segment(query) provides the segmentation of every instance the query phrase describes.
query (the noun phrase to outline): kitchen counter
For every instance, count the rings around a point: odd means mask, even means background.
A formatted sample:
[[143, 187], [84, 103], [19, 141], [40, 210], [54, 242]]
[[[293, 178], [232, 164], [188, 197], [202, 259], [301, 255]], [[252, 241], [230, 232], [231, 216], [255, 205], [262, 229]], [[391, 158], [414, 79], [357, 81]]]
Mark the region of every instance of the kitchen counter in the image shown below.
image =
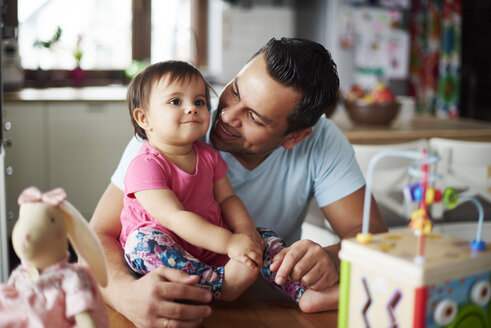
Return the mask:
[[[26, 88], [15, 91], [8, 91], [4, 93], [4, 101], [7, 102], [125, 102], [128, 85], [112, 84], [114, 85], [76, 88], [74, 87], [57, 87], [40, 89], [32, 88]], [[224, 86], [222, 85], [212, 85], [213, 89], [218, 93], [220, 93]]]
[[332, 119], [352, 144], [391, 144], [408, 142], [420, 139], [427, 139], [435, 137], [474, 141], [486, 141], [491, 142], [491, 122], [482, 121], [464, 118], [452, 119], [442, 119], [431, 116], [416, 115], [409, 119], [405, 120], [397, 120], [388, 126], [362, 126], [354, 125], [345, 115], [335, 115]]
[[4, 97], [4, 102], [34, 102], [38, 101], [63, 102], [77, 102], [81, 101], [88, 102], [122, 102], [126, 101], [127, 86], [121, 85], [109, 85], [111, 86], [97, 87], [85, 87], [81, 88], [65, 87], [40, 89], [28, 88], [22, 89], [18, 91], [5, 92]]
[[[352, 144], [389, 144], [407, 142], [423, 138], [428, 139], [434, 137], [478, 141], [491, 141], [491, 122], [482, 121], [464, 118], [452, 119], [441, 119], [431, 116], [416, 115], [408, 119], [398, 119], [389, 126], [359, 126], [352, 123], [345, 114], [338, 111], [333, 115], [332, 119]], [[67, 87], [38, 89], [28, 88], [13, 92], [4, 92], [4, 102], [126, 102], [127, 85], [113, 85], [103, 87], [91, 87], [77, 88]]]
[[[338, 111], [331, 117], [352, 144], [386, 144], [407, 142], [423, 138], [428, 139], [434, 137], [479, 141], [491, 141], [491, 122], [481, 121], [463, 118], [451, 120], [427, 116], [416, 115], [409, 119], [398, 119], [389, 126], [381, 126], [375, 127], [354, 125], [345, 114]], [[126, 102], [127, 85], [112, 85], [103, 87], [91, 87], [77, 88], [67, 87], [38, 89], [28, 88], [13, 92], [4, 92], [4, 102], [114, 102]], [[223, 86], [214, 86], [218, 93]]]

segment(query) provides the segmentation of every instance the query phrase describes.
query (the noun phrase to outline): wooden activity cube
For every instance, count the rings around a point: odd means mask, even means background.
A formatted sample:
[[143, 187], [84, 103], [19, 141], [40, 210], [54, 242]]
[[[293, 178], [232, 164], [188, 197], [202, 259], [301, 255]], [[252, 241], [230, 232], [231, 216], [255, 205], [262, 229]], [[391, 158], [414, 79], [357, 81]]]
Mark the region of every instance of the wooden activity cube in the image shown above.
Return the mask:
[[338, 328], [384, 327], [413, 328], [451, 327], [456, 328], [491, 328], [490, 286], [491, 276], [491, 248], [478, 252], [470, 251], [469, 242], [441, 234], [431, 233], [425, 239], [425, 263], [419, 264], [414, 261], [417, 254], [417, 239], [411, 229], [373, 235], [371, 243], [361, 244], [354, 239], [343, 240], [340, 253], [341, 263], [340, 292]]

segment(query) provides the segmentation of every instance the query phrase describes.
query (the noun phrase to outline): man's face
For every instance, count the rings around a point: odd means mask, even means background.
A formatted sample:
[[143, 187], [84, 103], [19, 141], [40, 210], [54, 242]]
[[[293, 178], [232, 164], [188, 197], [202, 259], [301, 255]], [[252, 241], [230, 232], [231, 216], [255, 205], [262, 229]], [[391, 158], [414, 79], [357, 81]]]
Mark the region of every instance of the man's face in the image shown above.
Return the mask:
[[301, 100], [301, 94], [292, 88], [283, 86], [271, 78], [268, 73], [264, 56], [262, 54], [257, 56], [246, 65], [239, 73], [234, 80], [227, 85], [221, 94], [218, 106], [218, 113], [211, 132], [211, 141], [217, 149], [238, 155], [243, 154], [268, 154], [281, 145], [285, 139], [285, 133], [287, 129], [287, 118]]

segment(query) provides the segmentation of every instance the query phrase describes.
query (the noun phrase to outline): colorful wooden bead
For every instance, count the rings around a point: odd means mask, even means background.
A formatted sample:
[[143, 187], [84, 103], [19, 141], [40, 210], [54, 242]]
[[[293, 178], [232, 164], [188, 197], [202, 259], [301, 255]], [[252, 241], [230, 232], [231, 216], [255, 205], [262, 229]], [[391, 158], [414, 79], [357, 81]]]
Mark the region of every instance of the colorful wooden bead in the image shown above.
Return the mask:
[[480, 240], [481, 241], [473, 240], [470, 244], [470, 246], [471, 250], [478, 251], [483, 251], [486, 247], [486, 243], [484, 241]]
[[414, 190], [413, 194], [414, 200], [420, 202], [423, 196], [423, 189], [419, 184]]
[[442, 191], [439, 189], [435, 189], [434, 202], [437, 203], [441, 202], [442, 200]]
[[427, 235], [431, 232], [432, 228], [432, 223], [430, 219], [428, 217], [427, 212], [423, 209], [420, 208], [412, 213], [411, 218], [411, 220], [409, 224], [410, 228], [418, 235]]
[[356, 238], [357, 242], [363, 244], [367, 244], [371, 242], [372, 238], [372, 234], [370, 233], [365, 234], [363, 233], [358, 233], [356, 236]]
[[442, 193], [440, 189], [436, 189], [431, 187], [426, 190], [426, 204], [430, 205], [431, 204], [440, 202], [442, 198]]
[[449, 187], [447, 188], [446, 188], [443, 194], [443, 201], [442, 201], [445, 207], [449, 209], [452, 209], [456, 207], [458, 203], [458, 198], [459, 198], [458, 194], [455, 190], [455, 189]]
[[435, 189], [430, 187], [431, 188], [427, 188], [426, 193], [426, 195], [425, 200], [427, 205], [433, 204], [435, 197]]
[[403, 190], [404, 197], [407, 202], [412, 202], [416, 201], [414, 197], [414, 190], [420, 186], [419, 182], [415, 182], [405, 186]]

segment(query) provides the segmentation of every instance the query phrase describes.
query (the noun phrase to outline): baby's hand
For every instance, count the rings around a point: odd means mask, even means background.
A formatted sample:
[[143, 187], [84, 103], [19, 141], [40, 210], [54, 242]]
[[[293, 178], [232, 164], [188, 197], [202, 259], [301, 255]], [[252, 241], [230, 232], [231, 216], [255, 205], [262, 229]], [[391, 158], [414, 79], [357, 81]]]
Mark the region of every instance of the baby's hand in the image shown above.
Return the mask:
[[247, 265], [250, 269], [255, 270], [262, 266], [262, 258], [263, 250], [261, 245], [251, 239], [248, 235], [244, 234], [233, 234], [229, 242], [228, 247], [228, 256], [232, 259]]
[[246, 226], [238, 226], [234, 232], [236, 233], [234, 234], [245, 234], [249, 236], [252, 240], [260, 246], [263, 251], [265, 247], [265, 243], [263, 239], [260, 234], [254, 226], [253, 227], [253, 228]]
[[256, 229], [253, 230], [249, 232], [240, 232], [247, 235], [251, 238], [253, 242], [260, 246], [261, 249], [264, 253], [265, 244], [264, 240]]

